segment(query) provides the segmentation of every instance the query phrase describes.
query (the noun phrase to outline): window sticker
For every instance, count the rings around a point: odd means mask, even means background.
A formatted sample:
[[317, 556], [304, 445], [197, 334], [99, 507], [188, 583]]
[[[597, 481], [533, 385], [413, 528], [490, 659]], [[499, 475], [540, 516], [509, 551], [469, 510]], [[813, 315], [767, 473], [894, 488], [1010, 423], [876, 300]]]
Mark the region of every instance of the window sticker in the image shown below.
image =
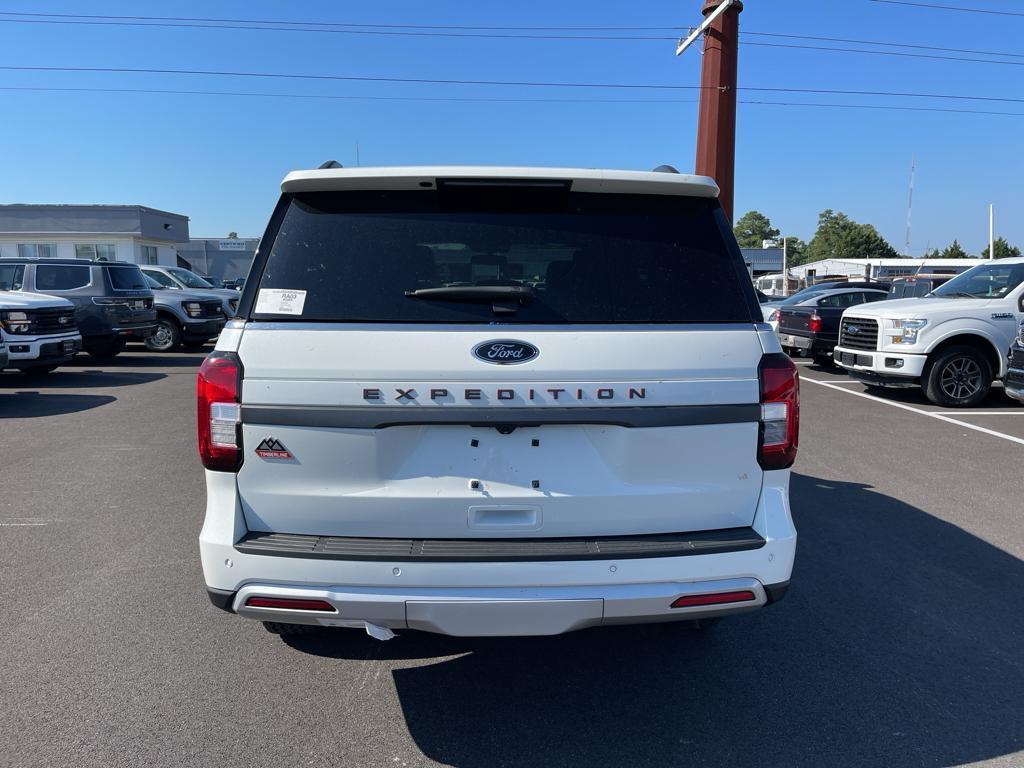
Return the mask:
[[306, 290], [272, 289], [260, 289], [257, 299], [255, 311], [258, 314], [275, 314], [298, 315], [302, 314], [306, 296]]

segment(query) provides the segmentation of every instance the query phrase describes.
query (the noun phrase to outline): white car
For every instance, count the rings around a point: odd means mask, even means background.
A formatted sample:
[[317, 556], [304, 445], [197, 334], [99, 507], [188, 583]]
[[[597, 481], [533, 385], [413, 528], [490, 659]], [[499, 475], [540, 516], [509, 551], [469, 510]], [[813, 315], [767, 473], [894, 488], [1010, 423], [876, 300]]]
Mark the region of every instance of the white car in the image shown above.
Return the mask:
[[992, 261], [985, 261], [936, 288], [928, 297], [888, 301], [857, 307], [844, 312], [834, 360], [852, 376], [868, 384], [893, 387], [921, 387], [931, 402], [948, 407], [971, 407], [985, 400], [994, 381], [1007, 375], [1007, 352], [1014, 340], [1024, 312], [1024, 258], [1009, 258]]
[[[198, 375], [199, 449], [206, 470], [207, 508], [199, 546], [208, 593], [213, 604], [284, 634], [326, 627], [362, 628], [379, 639], [405, 628], [454, 635], [550, 635], [598, 625], [705, 620], [759, 608], [782, 597], [790, 580], [797, 536], [789, 510], [789, 480], [798, 440], [798, 375], [761, 315], [711, 179], [670, 173], [537, 168], [438, 167], [365, 168], [298, 171], [288, 176], [238, 309]], [[695, 281], [720, 287], [715, 292], [690, 291]]]
[[[1, 367], [14, 368], [26, 373], [48, 373], [72, 359], [82, 347], [82, 338], [76, 328], [74, 305], [67, 299], [36, 293], [18, 290], [0, 290], [0, 348], [5, 348], [6, 355], [0, 354], [0, 358], [6, 358]], [[7, 271], [13, 272], [13, 268], [0, 264], [0, 285]]]

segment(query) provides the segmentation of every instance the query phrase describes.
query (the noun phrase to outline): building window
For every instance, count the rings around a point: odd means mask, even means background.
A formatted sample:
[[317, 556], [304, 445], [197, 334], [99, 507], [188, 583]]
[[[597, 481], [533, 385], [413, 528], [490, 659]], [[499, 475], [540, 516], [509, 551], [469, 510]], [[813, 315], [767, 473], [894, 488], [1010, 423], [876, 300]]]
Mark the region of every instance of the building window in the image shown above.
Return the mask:
[[141, 263], [148, 265], [158, 265], [158, 252], [157, 247], [144, 245], [141, 247], [142, 261]]
[[76, 244], [75, 249], [76, 257], [88, 259], [96, 261], [116, 261], [116, 246], [112, 244]]
[[18, 253], [20, 258], [57, 258], [57, 248], [56, 244], [18, 244]]

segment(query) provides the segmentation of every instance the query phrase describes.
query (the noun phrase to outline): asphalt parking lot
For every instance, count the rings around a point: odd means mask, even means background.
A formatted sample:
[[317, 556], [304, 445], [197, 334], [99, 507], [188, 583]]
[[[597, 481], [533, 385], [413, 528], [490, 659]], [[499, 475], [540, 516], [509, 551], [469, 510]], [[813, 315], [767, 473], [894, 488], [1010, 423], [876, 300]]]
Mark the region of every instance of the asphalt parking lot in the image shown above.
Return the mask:
[[407, 633], [386, 644], [349, 630], [314, 640], [284, 642], [257, 624], [228, 616], [208, 605], [196, 547], [204, 506], [202, 475], [194, 445], [194, 374], [202, 355], [127, 353], [102, 368], [88, 358], [45, 377], [0, 373], [0, 607], [0, 766], [466, 766], [1024, 766], [1024, 409], [996, 394], [978, 411], [943, 411], [909, 390], [875, 399], [861, 384], [803, 363], [801, 450], [793, 479], [792, 504], [801, 537], [793, 585], [785, 600], [759, 613], [733, 618], [704, 634], [671, 633], [655, 628], [602, 629], [543, 639], [463, 640]]

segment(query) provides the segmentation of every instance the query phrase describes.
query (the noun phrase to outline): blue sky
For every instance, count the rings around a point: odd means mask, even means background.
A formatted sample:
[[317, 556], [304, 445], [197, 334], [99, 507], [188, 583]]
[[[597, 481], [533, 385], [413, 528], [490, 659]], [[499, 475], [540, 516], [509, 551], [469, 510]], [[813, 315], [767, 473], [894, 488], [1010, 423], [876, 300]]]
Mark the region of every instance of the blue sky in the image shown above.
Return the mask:
[[[354, 165], [357, 141], [362, 165], [450, 163], [568, 165], [648, 169], [665, 162], [692, 171], [696, 124], [696, 91], [616, 90], [315, 81], [209, 76], [0, 71], [0, 87], [133, 88], [387, 97], [664, 100], [621, 102], [340, 100], [159, 94], [3, 91], [0, 124], [0, 202], [138, 203], [187, 214], [194, 236], [260, 235], [276, 198], [279, 181], [290, 169], [314, 167], [329, 157]], [[902, 252], [911, 154], [917, 157], [911, 253], [958, 239], [973, 254], [987, 241], [987, 205], [996, 203], [997, 233], [1024, 247], [1021, 182], [1024, 104], [741, 91], [743, 101], [821, 102], [1020, 112], [1015, 116], [743, 104], [739, 110], [736, 215], [756, 207], [785, 232], [809, 239], [820, 211], [828, 207], [873, 224]], [[606, 41], [457, 38], [210, 29], [0, 23], [0, 66], [138, 67], [331, 74], [412, 78], [698, 85], [700, 56], [696, 48], [676, 59], [672, 40]], [[696, 23], [700, 0], [611, 3], [524, 0], [514, 3], [393, 0], [385, 4], [251, 0], [152, 2], [21, 0], [0, 3], [0, 12], [146, 15], [361, 23], [549, 27], [569, 26], [656, 27]], [[1024, 98], [1024, 67], [743, 45], [739, 86], [947, 93]], [[748, 0], [740, 22], [744, 30], [1016, 52], [1023, 66], [1024, 18], [938, 11], [860, 0]], [[1021, 12], [1019, 0], [935, 0], [942, 3]], [[865, 47], [860, 46], [748, 36], [747, 41]], [[671, 36], [668, 31], [621, 33]]]

